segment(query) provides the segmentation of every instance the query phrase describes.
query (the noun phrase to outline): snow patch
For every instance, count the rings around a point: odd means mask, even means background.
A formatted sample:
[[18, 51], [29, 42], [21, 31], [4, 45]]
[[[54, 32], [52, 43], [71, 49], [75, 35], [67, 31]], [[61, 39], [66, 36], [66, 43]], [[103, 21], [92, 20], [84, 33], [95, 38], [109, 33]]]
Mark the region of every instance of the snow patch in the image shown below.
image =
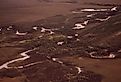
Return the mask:
[[90, 14], [85, 17], [89, 17], [87, 18], [92, 17], [96, 14]]
[[76, 37], [80, 35], [79, 34], [75, 34]]
[[80, 11], [85, 12], [97, 12], [101, 11], [102, 12], [110, 10], [108, 9], [83, 9]]
[[74, 67], [78, 70], [78, 74], [80, 74], [82, 71], [83, 70], [79, 67]]
[[[55, 33], [51, 30], [53, 29], [47, 29], [42, 27], [41, 30], [42, 33], [46, 32], [50, 32], [50, 34], [54, 34]], [[54, 29], [52, 30], [56, 30], [58, 29]]]
[[72, 39], [74, 37], [72, 36], [67, 36], [68, 39]]
[[33, 27], [33, 30], [38, 30], [38, 27]]
[[117, 11], [117, 7], [114, 7], [110, 10], [113, 11]]
[[76, 14], [81, 13], [83, 12], [76, 11], [72, 11], [72, 13]]
[[7, 28], [8, 31], [12, 29], [14, 27], [10, 26]]
[[57, 42], [57, 45], [63, 45], [65, 43], [63, 42]]
[[2, 31], [2, 28], [0, 28], [0, 31]]
[[116, 57], [114, 54], [110, 53], [109, 56], [97, 56], [99, 55], [95, 56], [93, 54], [97, 52], [91, 52], [90, 55], [92, 58], [103, 59], [107, 58], [112, 59]]
[[95, 20], [99, 21], [103, 21], [101, 22], [109, 20], [111, 17], [111, 16], [106, 17], [108, 18], [102, 19], [98, 18]]
[[50, 34], [54, 34], [54, 32], [52, 31], [50, 31]]
[[82, 23], [82, 24], [87, 25], [89, 22], [89, 20], [87, 20]]
[[25, 33], [21, 33], [18, 31], [16, 31], [16, 35], [18, 35], [23, 36], [27, 34], [27, 32]]
[[117, 51], [120, 53], [121, 51], [121, 49]]
[[76, 30], [83, 29], [86, 27], [84, 26], [80, 23], [78, 23], [74, 25], [76, 26], [73, 28], [72, 29]]
[[76, 41], [80, 41], [81, 40], [77, 38]]

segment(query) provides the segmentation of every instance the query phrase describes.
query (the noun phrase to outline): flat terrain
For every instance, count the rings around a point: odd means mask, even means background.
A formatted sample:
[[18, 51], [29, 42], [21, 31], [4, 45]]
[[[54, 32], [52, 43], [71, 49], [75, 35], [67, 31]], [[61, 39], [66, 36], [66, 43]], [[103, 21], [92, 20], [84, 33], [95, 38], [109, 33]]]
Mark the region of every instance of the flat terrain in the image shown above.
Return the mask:
[[[57, 15], [61, 15], [69, 13], [69, 11], [74, 9], [76, 8], [83, 7], [81, 8], [86, 7], [94, 7], [96, 6], [83, 4], [85, 3], [92, 3], [98, 1], [96, 0], [88, 0], [84, 1], [80, 0], [76, 0], [77, 2], [78, 3], [69, 3], [69, 0], [53, 0], [53, 2], [48, 2], [48, 3], [43, 0], [42, 2], [39, 2], [39, 0], [29, 0], [29, 3], [28, 0], [22, 0], [18, 2], [19, 1], [14, 0], [8, 1], [10, 0], [1, 0], [0, 5], [0, 23], [6, 23], [23, 22], [30, 22], [42, 19], [48, 17]], [[120, 4], [120, 0], [100, 0], [97, 2], [98, 4], [98, 2], [104, 4], [102, 3], [109, 4]], [[96, 5], [97, 8], [98, 6]], [[73, 0], [71, 1], [73, 2]]]
[[121, 65], [121, 34], [121, 0], [97, 0], [87, 0], [85, 1], [77, 0], [23, 0], [19, 1], [15, 0], [1, 0], [0, 3], [0, 62], [0, 82], [121, 82], [121, 71], [120, 73]]

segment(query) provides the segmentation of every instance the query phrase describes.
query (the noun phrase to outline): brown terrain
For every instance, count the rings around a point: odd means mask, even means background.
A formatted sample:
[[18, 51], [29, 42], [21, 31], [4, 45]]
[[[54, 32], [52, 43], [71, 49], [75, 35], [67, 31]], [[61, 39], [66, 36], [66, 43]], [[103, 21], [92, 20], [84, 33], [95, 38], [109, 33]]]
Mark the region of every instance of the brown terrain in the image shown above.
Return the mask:
[[0, 82], [121, 82], [121, 50], [121, 1], [119, 0], [19, 0], [21, 1], [15, 0], [1, 0], [0, 3], [0, 62]]

